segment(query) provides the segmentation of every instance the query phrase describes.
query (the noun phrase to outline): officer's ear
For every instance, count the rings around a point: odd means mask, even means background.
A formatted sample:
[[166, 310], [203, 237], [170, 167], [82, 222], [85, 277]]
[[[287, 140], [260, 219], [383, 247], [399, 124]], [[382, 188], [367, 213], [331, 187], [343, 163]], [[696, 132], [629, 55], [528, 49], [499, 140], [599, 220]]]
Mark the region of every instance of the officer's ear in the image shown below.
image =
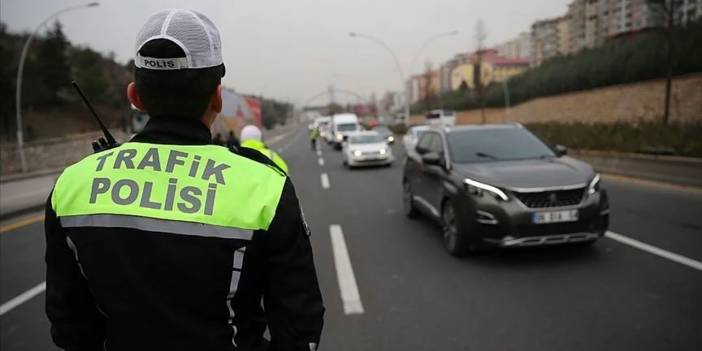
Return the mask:
[[133, 82], [132, 82], [128, 84], [127, 91], [127, 96], [132, 105], [133, 105], [139, 110], [142, 112], [146, 112], [146, 109], [141, 100], [138, 94], [135, 83]]
[[222, 111], [223, 102], [222, 97], [223, 86], [221, 84], [216, 87], [216, 88], [211, 98], [210, 104], [211, 108], [214, 112], [219, 113]]

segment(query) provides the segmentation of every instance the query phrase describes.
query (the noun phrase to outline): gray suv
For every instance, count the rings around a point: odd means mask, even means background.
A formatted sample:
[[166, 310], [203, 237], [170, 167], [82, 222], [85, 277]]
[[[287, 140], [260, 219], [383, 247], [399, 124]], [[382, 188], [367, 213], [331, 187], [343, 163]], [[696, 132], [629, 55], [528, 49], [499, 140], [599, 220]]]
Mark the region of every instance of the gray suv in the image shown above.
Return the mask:
[[408, 150], [403, 173], [403, 197], [405, 214], [412, 219], [422, 213], [438, 221], [441, 225], [446, 248], [453, 255], [459, 256], [487, 246], [513, 247], [576, 243], [589, 244], [603, 236], [608, 227], [609, 205], [606, 191], [600, 187], [600, 177], [589, 164], [566, 156], [567, 149], [559, 144], [552, 148], [519, 124], [496, 124], [434, 128], [423, 133], [414, 150]]

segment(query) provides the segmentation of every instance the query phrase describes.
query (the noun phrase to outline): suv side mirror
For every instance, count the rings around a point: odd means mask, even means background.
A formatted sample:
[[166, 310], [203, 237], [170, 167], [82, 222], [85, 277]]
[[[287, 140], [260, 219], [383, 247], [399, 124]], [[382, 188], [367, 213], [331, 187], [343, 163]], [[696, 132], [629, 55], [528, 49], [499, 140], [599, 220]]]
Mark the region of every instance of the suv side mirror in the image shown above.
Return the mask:
[[429, 152], [422, 155], [422, 160], [425, 164], [430, 165], [435, 165], [440, 166], [442, 165], [442, 161], [441, 157], [438, 153], [434, 152]]
[[420, 146], [421, 145], [416, 145], [415, 147], [415, 151], [419, 154], [421, 155], [425, 154], [427, 150]]
[[560, 144], [556, 144], [554, 147], [555, 152], [556, 152], [559, 157], [562, 156], [567, 155], [568, 152], [567, 147], [564, 146]]

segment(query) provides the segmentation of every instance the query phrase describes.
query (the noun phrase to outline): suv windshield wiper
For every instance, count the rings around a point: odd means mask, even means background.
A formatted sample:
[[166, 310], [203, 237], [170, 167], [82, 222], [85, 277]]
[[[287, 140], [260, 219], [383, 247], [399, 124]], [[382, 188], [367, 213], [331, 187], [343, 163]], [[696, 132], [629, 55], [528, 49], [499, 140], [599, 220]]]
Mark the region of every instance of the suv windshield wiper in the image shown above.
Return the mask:
[[475, 155], [482, 158], [489, 158], [493, 160], [499, 160], [498, 156], [497, 158], [496, 156], [481, 152], [476, 152]]

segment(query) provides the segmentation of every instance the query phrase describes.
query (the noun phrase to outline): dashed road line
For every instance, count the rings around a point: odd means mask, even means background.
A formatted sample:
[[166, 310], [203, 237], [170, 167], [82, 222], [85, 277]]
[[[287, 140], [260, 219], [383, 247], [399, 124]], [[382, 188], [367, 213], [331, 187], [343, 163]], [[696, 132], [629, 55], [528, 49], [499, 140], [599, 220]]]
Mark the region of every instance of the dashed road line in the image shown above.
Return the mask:
[[1, 305], [0, 306], [0, 316], [1, 316], [22, 304], [30, 300], [38, 295], [42, 293], [46, 290], [46, 283], [45, 281], [19, 295], [16, 297]]
[[611, 239], [652, 254], [700, 271], [702, 271], [702, 262], [659, 248], [614, 232], [607, 231], [605, 236]]
[[317, 156], [321, 157], [322, 155], [322, 150], [318, 147], [317, 146], [317, 150], [316, 153], [317, 151]]
[[328, 175], [326, 173], [322, 173], [321, 176], [321, 184], [324, 189], [328, 189], [330, 188], [330, 184]]
[[320, 157], [318, 160], [319, 167], [320, 166], [324, 166], [324, 162], [325, 163], [323, 158]]
[[335, 266], [345, 315], [356, 314], [363, 314], [364, 310], [348, 252], [342, 229], [340, 225], [330, 225], [330, 234]]

